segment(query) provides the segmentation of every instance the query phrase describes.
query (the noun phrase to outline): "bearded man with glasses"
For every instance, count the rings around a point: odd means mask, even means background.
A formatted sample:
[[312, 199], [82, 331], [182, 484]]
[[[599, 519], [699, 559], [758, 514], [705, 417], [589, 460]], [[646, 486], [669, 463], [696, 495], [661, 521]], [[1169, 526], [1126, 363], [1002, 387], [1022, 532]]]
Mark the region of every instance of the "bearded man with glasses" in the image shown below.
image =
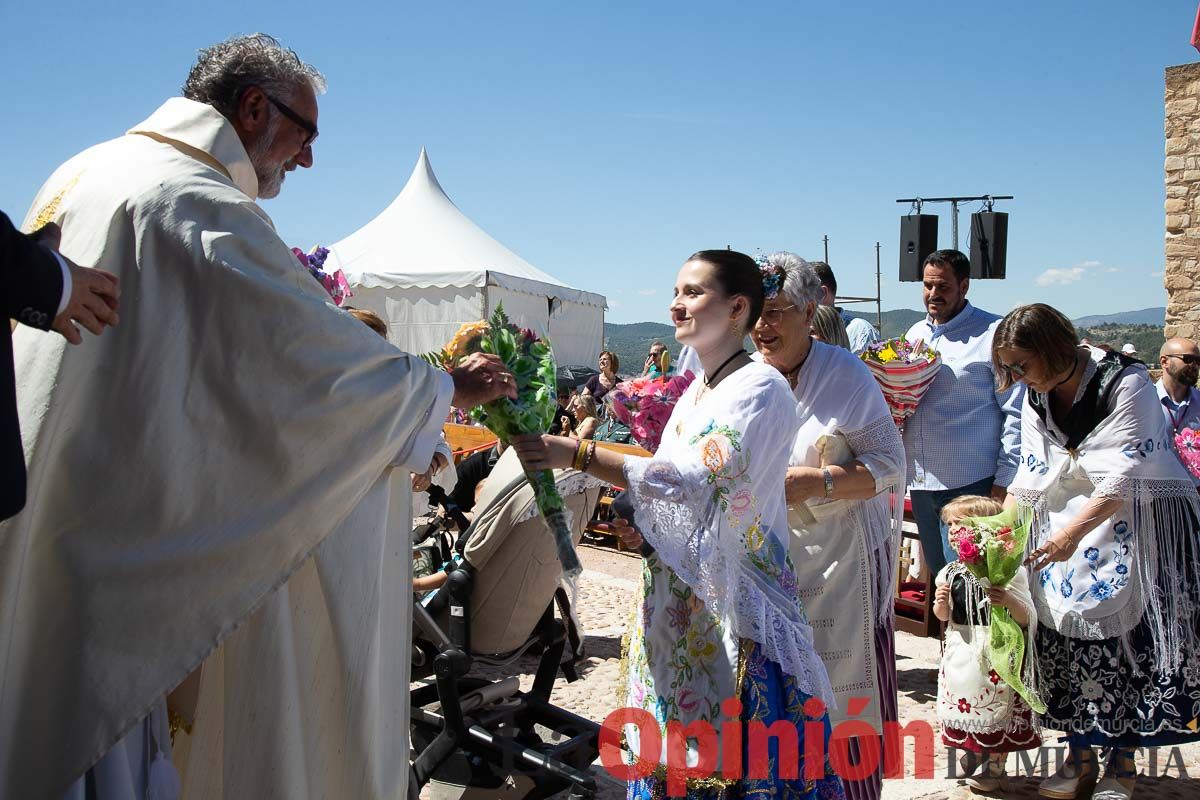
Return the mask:
[[169, 797], [182, 778], [183, 796], [242, 798], [404, 798], [409, 758], [407, 717], [411, 607], [400, 587], [411, 586], [411, 473], [427, 470], [450, 402], [465, 409], [515, 392], [515, 381], [496, 356], [473, 356], [449, 374], [402, 352], [337, 307], [284, 243], [257, 200], [277, 196], [288, 172], [312, 165], [322, 78], [316, 70], [268, 35], [236, 37], [201, 51], [182, 90], [124, 135], [84, 151], [56, 170], [34, 199], [25, 230], [64, 220], [61, 253], [80, 263], [99, 263], [114, 271], [122, 290], [121, 327], [68, 353], [64, 340], [19, 327], [12, 340], [30, 503], [0, 529], [0, 798]]
[[[1156, 387], [1166, 420], [1174, 436], [1186, 429], [1200, 430], [1200, 392], [1196, 387], [1200, 371], [1200, 349], [1195, 341], [1180, 336], [1166, 341], [1160, 350], [1159, 362], [1162, 372]], [[1194, 477], [1200, 487], [1200, 477]]]

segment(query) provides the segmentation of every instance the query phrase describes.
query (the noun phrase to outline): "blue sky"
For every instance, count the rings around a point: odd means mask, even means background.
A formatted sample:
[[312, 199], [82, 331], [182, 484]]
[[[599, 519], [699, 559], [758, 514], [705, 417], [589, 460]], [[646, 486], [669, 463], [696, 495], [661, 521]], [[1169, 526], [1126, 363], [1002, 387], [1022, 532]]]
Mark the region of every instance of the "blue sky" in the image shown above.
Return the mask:
[[[874, 293], [874, 242], [882, 242], [884, 308], [918, 307], [919, 288], [895, 281], [901, 196], [1015, 194], [996, 209], [1010, 212], [1008, 280], [974, 283], [973, 302], [1001, 313], [1022, 302], [1049, 301], [1073, 317], [1163, 304], [1163, 68], [1199, 57], [1188, 41], [1197, 2], [825, 3], [550, 3], [360, 4], [259, 2], [254, 4], [67, 3], [52, 7], [8, 3], [0, 8], [0, 28], [8, 33], [0, 59], [10, 117], [0, 133], [0, 209], [20, 219], [38, 186], [58, 163], [90, 144], [118, 135], [177, 92], [199, 48], [237, 33], [265, 30], [279, 37], [327, 75], [314, 168], [291, 175], [280, 198], [264, 204], [287, 242], [305, 247], [337, 241], [373, 217], [400, 191], [423, 145], [447, 193], [467, 215], [525, 259], [565, 281], [610, 297], [610, 322], [663, 321], [674, 273], [690, 251], [729, 245], [745, 251], [788, 249], [819, 259], [825, 233], [843, 294]], [[948, 207], [925, 208], [941, 214], [940, 243], [950, 246]]]

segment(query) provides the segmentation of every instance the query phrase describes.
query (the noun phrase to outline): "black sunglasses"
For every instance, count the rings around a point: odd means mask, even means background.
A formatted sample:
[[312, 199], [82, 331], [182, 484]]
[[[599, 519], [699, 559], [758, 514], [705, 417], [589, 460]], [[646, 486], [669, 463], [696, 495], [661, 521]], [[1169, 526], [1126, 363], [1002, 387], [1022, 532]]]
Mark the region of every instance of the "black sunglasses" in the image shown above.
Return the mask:
[[319, 134], [317, 126], [313, 123], [307, 120], [284, 103], [269, 95], [264, 93], [267, 98], [284, 116], [307, 132], [308, 135], [302, 146], [302, 149], [309, 146], [315, 141]]
[[1167, 358], [1177, 358], [1187, 365], [1193, 365], [1200, 364], [1200, 356], [1188, 354], [1189, 355], [1167, 354]]

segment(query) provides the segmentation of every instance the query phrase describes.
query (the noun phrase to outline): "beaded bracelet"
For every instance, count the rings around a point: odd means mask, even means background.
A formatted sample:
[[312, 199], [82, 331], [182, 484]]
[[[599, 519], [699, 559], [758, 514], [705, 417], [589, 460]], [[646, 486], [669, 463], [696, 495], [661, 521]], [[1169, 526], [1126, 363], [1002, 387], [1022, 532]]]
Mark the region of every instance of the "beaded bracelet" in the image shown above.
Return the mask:
[[590, 466], [594, 457], [596, 449], [596, 440], [586, 440], [587, 442], [584, 459], [581, 471], [586, 472]]

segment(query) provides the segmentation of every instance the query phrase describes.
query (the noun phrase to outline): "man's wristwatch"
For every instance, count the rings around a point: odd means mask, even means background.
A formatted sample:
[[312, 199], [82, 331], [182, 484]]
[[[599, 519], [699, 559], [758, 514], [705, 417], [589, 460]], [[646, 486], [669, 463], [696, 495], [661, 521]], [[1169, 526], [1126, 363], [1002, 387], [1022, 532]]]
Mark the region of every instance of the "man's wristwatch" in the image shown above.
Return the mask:
[[824, 480], [825, 497], [828, 498], [832, 497], [834, 489], [832, 472], [829, 469], [825, 468], [821, 470]]

